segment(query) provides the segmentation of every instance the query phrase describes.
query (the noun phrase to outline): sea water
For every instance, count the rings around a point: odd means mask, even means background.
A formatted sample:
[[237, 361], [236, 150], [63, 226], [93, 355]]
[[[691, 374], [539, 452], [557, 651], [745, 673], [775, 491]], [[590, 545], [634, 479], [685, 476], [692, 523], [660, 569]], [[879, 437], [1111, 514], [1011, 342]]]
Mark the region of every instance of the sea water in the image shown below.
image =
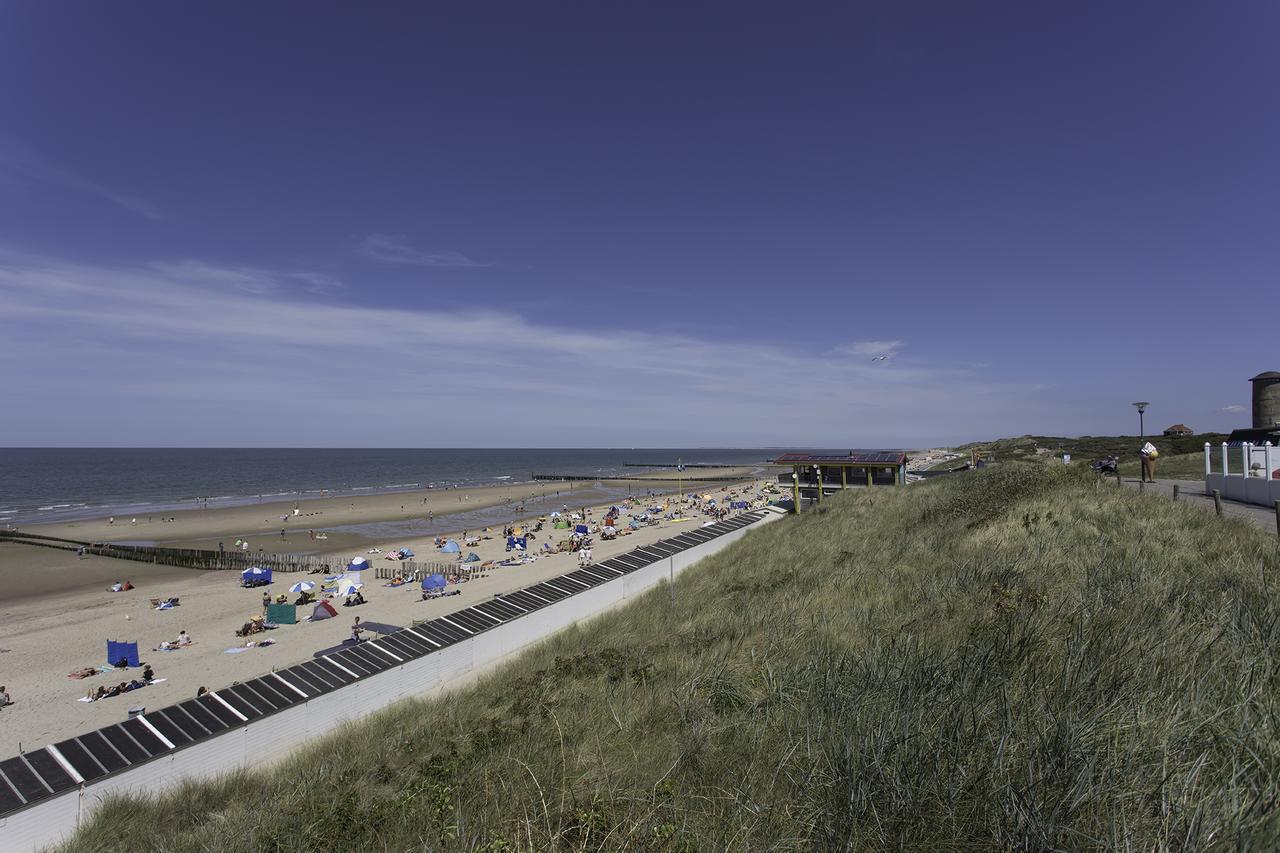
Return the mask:
[[[83, 519], [108, 515], [127, 516], [205, 506], [213, 507], [333, 496], [523, 483], [536, 474], [567, 474], [602, 478], [643, 474], [646, 468], [627, 467], [629, 463], [650, 466], [713, 464], [763, 466], [777, 451], [758, 449], [384, 449], [0, 448], [0, 526]], [[689, 476], [715, 474], [693, 468]]]

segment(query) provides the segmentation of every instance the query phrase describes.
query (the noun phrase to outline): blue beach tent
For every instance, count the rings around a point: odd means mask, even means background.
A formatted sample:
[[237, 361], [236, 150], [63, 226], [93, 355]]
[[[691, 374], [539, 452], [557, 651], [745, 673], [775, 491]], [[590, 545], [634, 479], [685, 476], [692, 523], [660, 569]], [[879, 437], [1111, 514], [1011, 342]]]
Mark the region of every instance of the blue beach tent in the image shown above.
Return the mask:
[[421, 586], [424, 591], [443, 589], [447, 584], [445, 577], [441, 574], [436, 573], [428, 576], [421, 581]]
[[263, 582], [270, 583], [272, 580], [272, 570], [267, 568], [257, 567], [252, 567], [245, 570], [241, 573], [242, 582], [247, 581]]
[[138, 643], [134, 642], [115, 641], [107, 640], [107, 664], [114, 667], [122, 660], [126, 660], [131, 668], [140, 666], [139, 660]]
[[441, 553], [460, 553], [460, 547], [455, 540], [449, 539], [441, 549]]
[[578, 524], [575, 528], [574, 532], [580, 534], [588, 534], [589, 530], [586, 524]]

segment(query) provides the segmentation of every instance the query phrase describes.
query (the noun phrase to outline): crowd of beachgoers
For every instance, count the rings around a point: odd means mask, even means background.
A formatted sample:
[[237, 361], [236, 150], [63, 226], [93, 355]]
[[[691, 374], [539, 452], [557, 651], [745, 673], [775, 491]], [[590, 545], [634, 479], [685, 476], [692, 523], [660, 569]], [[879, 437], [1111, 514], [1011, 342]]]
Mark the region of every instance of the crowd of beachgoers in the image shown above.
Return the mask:
[[[12, 698], [0, 729], [0, 752], [14, 753], [22, 746], [41, 745], [124, 718], [139, 708], [162, 706], [308, 658], [319, 652], [434, 617], [676, 534], [683, 529], [767, 504], [778, 493], [767, 481], [701, 484], [673, 496], [664, 482], [625, 498], [597, 504], [590, 489], [565, 489], [558, 509], [534, 515], [519, 512], [534, 494], [471, 492], [460, 504], [511, 508], [510, 522], [431, 536], [404, 536], [382, 541], [335, 533], [321, 540], [320, 518], [307, 518], [308, 530], [287, 530], [289, 542], [328, 558], [329, 571], [241, 576], [241, 572], [186, 570], [9, 543], [0, 546], [0, 572], [11, 578], [43, 573], [60, 579], [57, 586], [0, 607], [0, 677]], [[263, 525], [293, 511], [286, 507], [246, 525], [243, 508], [182, 514], [164, 524], [186, 543], [215, 548], [218, 542], [259, 542], [270, 535]], [[384, 495], [328, 513], [341, 523], [380, 521], [387, 513]], [[433, 500], [417, 504], [418, 514], [446, 524], [451, 506]], [[112, 660], [108, 648], [136, 648], [137, 660]], [[112, 525], [105, 519], [82, 524], [81, 536]]]

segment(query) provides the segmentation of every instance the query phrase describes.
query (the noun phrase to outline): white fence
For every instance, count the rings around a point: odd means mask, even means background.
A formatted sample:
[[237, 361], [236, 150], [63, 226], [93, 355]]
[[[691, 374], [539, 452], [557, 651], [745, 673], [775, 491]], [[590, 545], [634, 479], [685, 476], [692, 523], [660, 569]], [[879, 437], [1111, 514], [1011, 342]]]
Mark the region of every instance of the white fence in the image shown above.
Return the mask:
[[1205, 494], [1218, 490], [1223, 498], [1272, 507], [1280, 498], [1280, 449], [1273, 447], [1270, 442], [1260, 445], [1244, 443], [1233, 447], [1224, 442], [1217, 450], [1206, 442], [1204, 446], [1205, 474]]
[[35, 850], [67, 838], [83, 819], [90, 817], [105, 795], [124, 792], [156, 792], [168, 790], [180, 782], [208, 778], [243, 767], [260, 767], [267, 761], [280, 758], [345, 723], [381, 709], [400, 699], [448, 688], [459, 676], [493, 663], [579, 621], [586, 620], [641, 593], [705, 557], [723, 549], [753, 529], [783, 516], [771, 511], [763, 519], [518, 618], [463, 641], [252, 722], [40, 802], [0, 819], [0, 833], [5, 851]]

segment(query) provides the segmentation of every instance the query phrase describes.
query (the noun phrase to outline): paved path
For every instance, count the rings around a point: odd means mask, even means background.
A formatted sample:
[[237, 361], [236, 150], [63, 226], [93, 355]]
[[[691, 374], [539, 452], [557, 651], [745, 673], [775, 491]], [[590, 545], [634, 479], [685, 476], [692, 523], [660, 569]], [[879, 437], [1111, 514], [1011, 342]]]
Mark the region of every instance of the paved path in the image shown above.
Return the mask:
[[[1210, 510], [1214, 507], [1213, 496], [1205, 494], [1205, 486], [1202, 480], [1159, 480], [1155, 483], [1147, 483], [1144, 488], [1171, 497], [1174, 484], [1179, 485], [1179, 500], [1202, 506]], [[1224, 514], [1248, 519], [1269, 531], [1276, 531], [1276, 517], [1274, 509], [1225, 499], [1222, 500]], [[1122, 480], [1127, 487], [1139, 488], [1140, 484], [1139, 479], [1126, 477]]]

